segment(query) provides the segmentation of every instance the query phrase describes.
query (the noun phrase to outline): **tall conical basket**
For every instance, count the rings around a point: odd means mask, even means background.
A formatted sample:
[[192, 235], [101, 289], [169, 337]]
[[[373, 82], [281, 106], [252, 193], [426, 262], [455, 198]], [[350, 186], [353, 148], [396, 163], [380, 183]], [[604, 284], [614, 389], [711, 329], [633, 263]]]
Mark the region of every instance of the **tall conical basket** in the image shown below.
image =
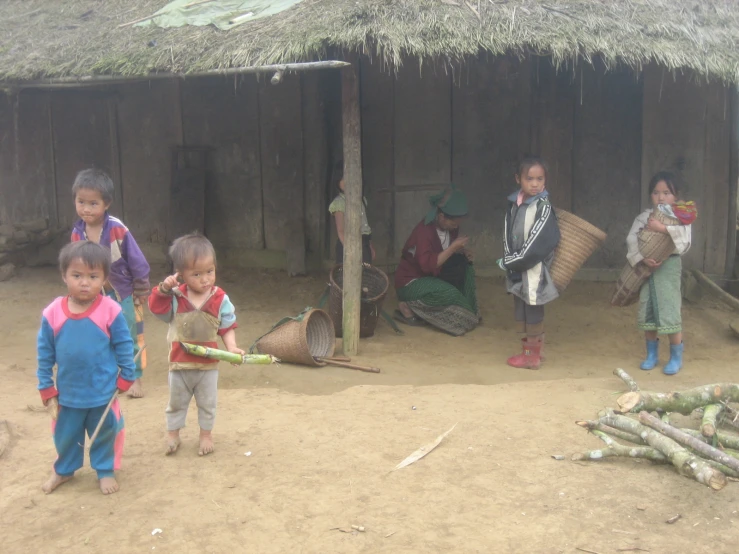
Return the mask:
[[315, 358], [328, 358], [333, 356], [335, 348], [335, 335], [333, 322], [325, 311], [317, 309], [309, 309], [295, 318], [287, 318], [286, 322], [277, 325], [272, 330], [257, 341], [256, 347], [260, 354], [269, 354], [276, 357], [281, 361], [312, 366], [321, 366], [326, 364], [319, 362]]
[[[389, 280], [386, 274], [380, 269], [364, 263], [362, 273], [362, 290], [360, 314], [360, 337], [364, 338], [373, 336], [376, 328], [377, 322], [382, 310], [382, 306], [389, 287]], [[339, 264], [333, 267], [330, 274], [329, 313], [335, 328], [336, 337], [341, 337], [343, 333], [343, 326], [342, 322], [343, 314], [343, 265]]]
[[577, 272], [587, 259], [602, 245], [606, 238], [606, 233], [581, 218], [567, 211], [555, 208], [561, 235], [550, 270], [550, 274], [555, 285], [559, 292], [564, 291]]
[[[619, 307], [625, 307], [635, 303], [639, 298], [640, 290], [642, 286], [649, 278], [652, 272], [650, 268], [642, 263], [632, 266], [627, 261], [616, 283], [615, 290], [611, 300], [611, 305]], [[639, 251], [645, 259], [652, 259], [658, 262], [666, 260], [675, 250], [675, 245], [670, 235], [643, 229], [637, 234]], [[680, 221], [663, 213], [656, 206], [651, 216], [666, 225], [679, 225]]]

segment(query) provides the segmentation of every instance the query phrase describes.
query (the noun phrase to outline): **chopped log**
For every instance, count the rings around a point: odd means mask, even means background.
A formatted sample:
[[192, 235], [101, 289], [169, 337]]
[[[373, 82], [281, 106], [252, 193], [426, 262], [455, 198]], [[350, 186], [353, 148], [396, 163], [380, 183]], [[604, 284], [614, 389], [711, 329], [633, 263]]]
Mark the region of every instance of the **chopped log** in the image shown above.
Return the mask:
[[[716, 437], [720, 445], [726, 448], [736, 449], [739, 450], [739, 436], [727, 433], [721, 431], [717, 431]], [[691, 436], [699, 439], [706, 443], [710, 443], [710, 439], [706, 438], [701, 432], [691, 429], [684, 429], [683, 427], [682, 431]]]
[[670, 413], [668, 412], [663, 412], [659, 413], [661, 421], [665, 422], [666, 424], [670, 424]]
[[[714, 490], [720, 490], [727, 485], [726, 475], [706, 461], [694, 455], [676, 441], [625, 416], [609, 416], [601, 419], [605, 424], [638, 435], [646, 441], [648, 445], [658, 450], [667, 457], [675, 468], [683, 475], [690, 477]], [[652, 415], [645, 414], [663, 426], [665, 425]]]
[[591, 460], [595, 460], [610, 457], [627, 457], [648, 459], [657, 463], [666, 463], [670, 461], [657, 449], [650, 447], [631, 447], [622, 445], [618, 443], [602, 431], [594, 430], [591, 432], [607, 444], [607, 448], [579, 453], [572, 456], [572, 461]]
[[630, 392], [624, 394], [617, 399], [620, 411], [625, 412], [655, 411], [660, 410], [667, 412], [676, 412], [687, 415], [697, 408], [724, 401], [733, 402], [739, 402], [739, 384], [727, 383], [717, 383], [694, 388], [682, 392], [660, 393], [642, 391]]
[[704, 437], [711, 438], [715, 436], [717, 428], [717, 419], [720, 417], [724, 410], [724, 405], [720, 403], [715, 404], [710, 404], [705, 406], [702, 420], [701, 431]]
[[739, 461], [718, 449], [703, 442], [676, 428], [666, 424], [645, 411], [639, 413], [639, 421], [675, 441], [694, 450], [702, 456], [711, 459], [728, 467], [735, 471], [739, 471]]
[[577, 421], [576, 424], [591, 431], [595, 431], [596, 430], [601, 431], [613, 437], [636, 444], [643, 445], [646, 443], [637, 435], [623, 431], [607, 425], [600, 421], [594, 421], [590, 420], [588, 421]]
[[616, 376], [620, 378], [628, 386], [630, 391], [635, 392], [639, 391], [639, 387], [635, 380], [624, 370], [620, 368], [616, 368], [613, 372]]

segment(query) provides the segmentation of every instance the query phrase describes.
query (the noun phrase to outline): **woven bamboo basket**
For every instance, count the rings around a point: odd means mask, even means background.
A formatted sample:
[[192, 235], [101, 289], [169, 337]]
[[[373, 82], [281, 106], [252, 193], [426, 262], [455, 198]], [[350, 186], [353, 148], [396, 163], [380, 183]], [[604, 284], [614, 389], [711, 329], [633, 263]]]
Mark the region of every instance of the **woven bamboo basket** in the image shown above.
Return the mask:
[[292, 319], [278, 326], [257, 341], [256, 347], [260, 354], [269, 354], [285, 362], [314, 366], [326, 365], [316, 361], [315, 357], [328, 358], [333, 356], [335, 348], [334, 326], [332, 320], [324, 310], [312, 309], [302, 314], [302, 320]]
[[557, 216], [561, 237], [559, 244], [556, 249], [550, 271], [551, 278], [559, 292], [564, 291], [576, 273], [587, 259], [606, 240], [606, 234], [595, 226], [567, 211], [555, 208], [555, 212]]
[[[617, 281], [614, 293], [611, 300], [611, 305], [620, 307], [624, 307], [633, 304], [639, 299], [640, 289], [652, 272], [649, 267], [641, 263], [633, 267], [627, 261]], [[674, 243], [669, 235], [643, 229], [637, 234], [639, 251], [644, 258], [653, 259], [658, 262], [666, 260], [675, 250]], [[655, 207], [651, 216], [666, 225], [680, 225], [679, 219], [668, 216]]]
[[[376, 328], [377, 322], [382, 310], [382, 306], [389, 287], [389, 279], [383, 271], [376, 267], [364, 264], [362, 274], [362, 292], [360, 314], [360, 337], [364, 338], [373, 336]], [[336, 337], [341, 337], [343, 326], [342, 322], [343, 314], [343, 266], [340, 264], [333, 267], [330, 273], [329, 313], [334, 325]]]

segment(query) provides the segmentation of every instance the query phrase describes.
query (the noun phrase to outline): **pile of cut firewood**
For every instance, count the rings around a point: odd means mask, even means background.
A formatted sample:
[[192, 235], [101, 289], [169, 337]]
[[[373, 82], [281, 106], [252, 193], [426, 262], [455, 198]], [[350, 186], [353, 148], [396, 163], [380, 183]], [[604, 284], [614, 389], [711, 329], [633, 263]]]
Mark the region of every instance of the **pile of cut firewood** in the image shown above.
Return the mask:
[[[739, 412], [730, 404], [739, 402], [739, 384], [727, 383], [711, 384], [679, 392], [663, 393], [641, 391], [634, 379], [620, 368], [613, 372], [626, 383], [630, 390], [617, 399], [618, 409], [605, 409], [597, 420], [575, 422], [606, 443], [604, 448], [575, 454], [573, 460], [597, 460], [609, 457], [644, 458], [656, 463], [672, 464], [678, 472], [716, 490], [722, 489], [729, 479], [739, 479]], [[700, 417], [700, 429], [681, 428], [671, 422], [671, 414], [694, 415]]]

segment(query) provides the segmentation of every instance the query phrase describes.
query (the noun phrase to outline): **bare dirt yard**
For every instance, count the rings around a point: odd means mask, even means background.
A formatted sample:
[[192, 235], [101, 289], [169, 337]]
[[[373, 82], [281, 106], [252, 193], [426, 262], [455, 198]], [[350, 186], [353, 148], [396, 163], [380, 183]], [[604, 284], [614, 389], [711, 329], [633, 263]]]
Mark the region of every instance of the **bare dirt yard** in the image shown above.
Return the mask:
[[[738, 380], [739, 341], [727, 329], [733, 314], [717, 304], [685, 305], [686, 367], [675, 377], [637, 370], [645, 346], [634, 325], [635, 308], [610, 308], [611, 284], [576, 283], [547, 310], [547, 362], [540, 371], [513, 370], [504, 362], [518, 347], [512, 328], [512, 303], [499, 280], [479, 279], [479, 293], [484, 319], [482, 326], [465, 337], [453, 338], [427, 328], [411, 328], [399, 337], [381, 320], [375, 337], [362, 341], [357, 362], [382, 367], [381, 375], [336, 368], [310, 368], [291, 365], [222, 367], [214, 455], [198, 458], [196, 409], [192, 405], [179, 453], [164, 457], [164, 410], [167, 404], [166, 325], [147, 315], [148, 370], [145, 378], [146, 398], [121, 400], [128, 433], [118, 494], [102, 496], [89, 466], [48, 497], [39, 489], [55, 459], [48, 414], [28, 408], [40, 405], [35, 376], [35, 338], [42, 308], [66, 289], [54, 269], [25, 269], [12, 281], [0, 283], [0, 420], [8, 421], [11, 442], [0, 459], [0, 551], [4, 553], [47, 552], [292, 552], [296, 553], [355, 552], [715, 553], [735, 551], [739, 535], [739, 483], [732, 482], [719, 493], [679, 475], [670, 467], [632, 460], [570, 462], [570, 455], [602, 444], [573, 423], [615, 404], [616, 394], [626, 388], [611, 372], [622, 366], [647, 390], [678, 390], [707, 383]], [[326, 277], [289, 279], [281, 272], [253, 271], [219, 273], [219, 283], [230, 295], [238, 309], [240, 346], [245, 347], [277, 321], [317, 301]], [[456, 428], [433, 453], [405, 469], [391, 471], [398, 462], [457, 423]], [[396, 306], [392, 292], [385, 303], [389, 311]], [[151, 279], [159, 281], [165, 269], [158, 267]], [[678, 513], [683, 517], [672, 525], [664, 521]]]

